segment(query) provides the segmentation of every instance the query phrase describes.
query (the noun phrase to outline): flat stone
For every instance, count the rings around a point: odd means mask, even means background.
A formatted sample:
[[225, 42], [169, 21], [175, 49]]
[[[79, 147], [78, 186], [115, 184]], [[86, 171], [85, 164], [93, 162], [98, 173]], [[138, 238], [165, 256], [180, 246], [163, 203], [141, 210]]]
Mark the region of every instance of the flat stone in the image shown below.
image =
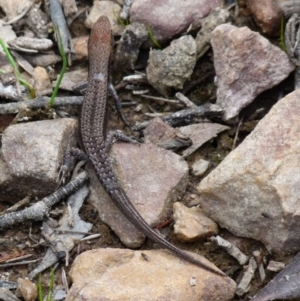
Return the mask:
[[198, 124], [194, 124], [183, 127], [180, 127], [179, 130], [182, 134], [190, 138], [191, 139], [193, 144], [182, 153], [184, 157], [187, 157], [199, 148], [205, 143], [213, 138], [217, 136], [217, 134], [223, 131], [230, 129], [228, 126], [220, 125], [222, 124], [210, 123], [200, 123]]
[[199, 241], [200, 239], [204, 239], [217, 234], [219, 232], [218, 225], [212, 220], [206, 216], [201, 209], [197, 207], [188, 208], [181, 203], [177, 202], [172, 205], [174, 210], [173, 217], [175, 222], [174, 227], [174, 233], [178, 239], [184, 242], [190, 242]]
[[[115, 143], [112, 149], [112, 157], [114, 169], [122, 186], [129, 198], [146, 222], [152, 227], [161, 223], [168, 219], [172, 212], [172, 204], [180, 199], [185, 191], [188, 179], [188, 167], [186, 162], [179, 156], [174, 153], [158, 147], [152, 144], [143, 144], [139, 146], [127, 143]], [[101, 220], [110, 226], [113, 231], [118, 235], [123, 243], [128, 247], [135, 248], [141, 245], [145, 238], [128, 220], [116, 206], [105, 192], [97, 179], [90, 169], [89, 174], [91, 177], [90, 200], [98, 210]]]
[[57, 180], [59, 168], [62, 163], [64, 154], [68, 147], [76, 146], [77, 128], [77, 122], [69, 118], [40, 121], [13, 125], [8, 127], [3, 133], [2, 140], [2, 148], [3, 162], [0, 162], [1, 167], [0, 197], [2, 201], [6, 201], [15, 202], [28, 195], [33, 195], [39, 197], [43, 197], [55, 191], [58, 185]]
[[[70, 274], [73, 284], [67, 296], [66, 301], [90, 300], [109, 301], [117, 300], [120, 301], [151, 301], [155, 300], [174, 301], [180, 300], [199, 301], [218, 300], [220, 301], [231, 300], [234, 296], [236, 285], [234, 281], [228, 277], [224, 277], [216, 275], [188, 262], [183, 260], [164, 250], [142, 251], [135, 251], [124, 249], [115, 249], [108, 248], [104, 249], [98, 249], [85, 252], [76, 257], [71, 269]], [[201, 256], [195, 254], [195, 256], [205, 264], [216, 268], [214, 265]]]
[[269, 251], [284, 254], [300, 251], [300, 202], [299, 198], [300, 192], [300, 175], [299, 171], [300, 161], [300, 155], [299, 151], [300, 145], [299, 135], [300, 129], [300, 122], [299, 118], [300, 112], [300, 90], [296, 90], [279, 101], [257, 125], [250, 135], [217, 166], [199, 185], [200, 203], [205, 213], [222, 227], [227, 229], [236, 235], [255, 239], [265, 244]]
[[158, 42], [165, 42], [187, 31], [187, 30], [191, 24], [193, 29], [198, 29], [201, 25], [202, 18], [208, 15], [212, 9], [221, 5], [223, 1], [219, 0], [204, 0], [200, 1], [196, 0], [174, 1], [155, 0], [135, 0], [132, 5], [130, 11], [130, 22], [140, 22], [150, 26], [154, 36]]
[[286, 53], [279, 48], [273, 45], [258, 33], [252, 31], [246, 27], [238, 28], [228, 24], [222, 24], [213, 31], [211, 41], [214, 54], [214, 63], [217, 79], [218, 86], [217, 93], [217, 103], [225, 110], [223, 118], [227, 120], [231, 119], [238, 115], [241, 110], [249, 104], [262, 92], [275, 86], [288, 76], [295, 67], [290, 61]]

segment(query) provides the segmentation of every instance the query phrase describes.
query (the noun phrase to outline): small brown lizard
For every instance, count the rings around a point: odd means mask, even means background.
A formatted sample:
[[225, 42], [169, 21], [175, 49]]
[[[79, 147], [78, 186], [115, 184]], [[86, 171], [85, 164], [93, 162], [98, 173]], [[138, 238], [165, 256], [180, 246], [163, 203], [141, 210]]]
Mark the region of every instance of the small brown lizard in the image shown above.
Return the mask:
[[134, 225], [144, 234], [149, 238], [171, 251], [178, 256], [211, 272], [222, 276], [226, 276], [222, 271], [209, 267], [186, 252], [178, 248], [166, 240], [149, 226], [135, 208], [122, 188], [114, 172], [109, 160], [108, 151], [110, 147], [113, 136], [129, 142], [131, 139], [119, 133], [112, 135], [107, 135], [106, 131], [108, 114], [107, 110], [108, 106], [107, 99], [109, 87], [109, 78], [110, 62], [112, 50], [112, 37], [110, 24], [107, 17], [101, 16], [94, 25], [91, 32], [88, 44], [89, 60], [89, 69], [88, 84], [80, 114], [80, 134], [84, 149], [96, 172], [98, 179], [111, 198], [127, 218]]

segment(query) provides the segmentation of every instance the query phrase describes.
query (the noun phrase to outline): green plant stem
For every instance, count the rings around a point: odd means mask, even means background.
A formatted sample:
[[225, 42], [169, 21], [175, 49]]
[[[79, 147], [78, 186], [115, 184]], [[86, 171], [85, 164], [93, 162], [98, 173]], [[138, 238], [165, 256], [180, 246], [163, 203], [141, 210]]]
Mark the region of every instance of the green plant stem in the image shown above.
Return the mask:
[[56, 84], [56, 85], [49, 101], [48, 105], [51, 107], [53, 106], [54, 102], [56, 96], [62, 80], [64, 75], [66, 71], [67, 65], [67, 60], [62, 42], [60, 32], [58, 27], [55, 28], [57, 35], [58, 45], [59, 49], [63, 62], [63, 64], [61, 72]]
[[39, 274], [38, 285], [38, 293], [39, 301], [43, 301], [43, 292], [42, 283], [41, 274]]
[[[22, 78], [17, 65], [14, 60], [5, 44], [5, 43], [0, 37], [0, 44], [2, 47], [5, 53], [5, 54], [9, 61], [11, 65], [14, 69], [20, 83], [29, 90], [30, 98], [35, 98], [36, 96], [35, 91], [32, 85], [27, 82], [23, 79]], [[6, 73], [2, 70], [1, 71], [2, 73]]]
[[161, 46], [155, 38], [153, 34], [152, 30], [149, 24], [148, 25], [148, 33], [151, 40], [157, 48], [161, 49], [162, 48]]
[[281, 19], [280, 30], [280, 41], [281, 49], [284, 51], [286, 51], [285, 40], [284, 41], [284, 36], [285, 24], [283, 16]]

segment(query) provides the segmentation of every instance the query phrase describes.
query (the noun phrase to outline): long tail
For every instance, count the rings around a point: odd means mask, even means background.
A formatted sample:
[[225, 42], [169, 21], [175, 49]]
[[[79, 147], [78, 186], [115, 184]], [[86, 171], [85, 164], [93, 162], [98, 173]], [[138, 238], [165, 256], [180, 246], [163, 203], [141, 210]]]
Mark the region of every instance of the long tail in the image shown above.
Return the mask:
[[206, 270], [221, 276], [227, 276], [223, 272], [215, 270], [211, 267], [207, 266], [203, 263], [184, 251], [178, 248], [166, 240], [159, 234], [150, 227], [141, 216], [132, 204], [125, 192], [122, 188], [118, 188], [112, 193], [110, 195], [112, 199], [116, 204], [119, 208], [130, 221], [135, 226], [145, 235], [157, 243], [161, 245], [175, 254], [180, 257]]

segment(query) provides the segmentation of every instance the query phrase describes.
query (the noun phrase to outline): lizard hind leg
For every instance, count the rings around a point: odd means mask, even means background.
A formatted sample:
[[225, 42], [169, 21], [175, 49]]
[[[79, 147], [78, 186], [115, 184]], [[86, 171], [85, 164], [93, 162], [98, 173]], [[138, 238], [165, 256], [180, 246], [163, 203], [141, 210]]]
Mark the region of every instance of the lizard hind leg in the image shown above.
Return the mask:
[[136, 138], [130, 137], [126, 135], [122, 132], [118, 130], [114, 131], [110, 131], [107, 135], [105, 142], [105, 151], [107, 154], [110, 150], [114, 142], [118, 140], [125, 142], [133, 143], [136, 144], [140, 144], [140, 143]]
[[74, 148], [67, 149], [67, 150], [64, 155], [63, 162], [61, 166], [59, 171], [57, 180], [58, 184], [58, 188], [61, 184], [64, 184], [65, 179], [70, 171], [72, 161], [71, 158], [74, 157], [79, 160], [86, 161], [89, 159], [86, 153], [80, 149], [76, 148], [72, 147]]

